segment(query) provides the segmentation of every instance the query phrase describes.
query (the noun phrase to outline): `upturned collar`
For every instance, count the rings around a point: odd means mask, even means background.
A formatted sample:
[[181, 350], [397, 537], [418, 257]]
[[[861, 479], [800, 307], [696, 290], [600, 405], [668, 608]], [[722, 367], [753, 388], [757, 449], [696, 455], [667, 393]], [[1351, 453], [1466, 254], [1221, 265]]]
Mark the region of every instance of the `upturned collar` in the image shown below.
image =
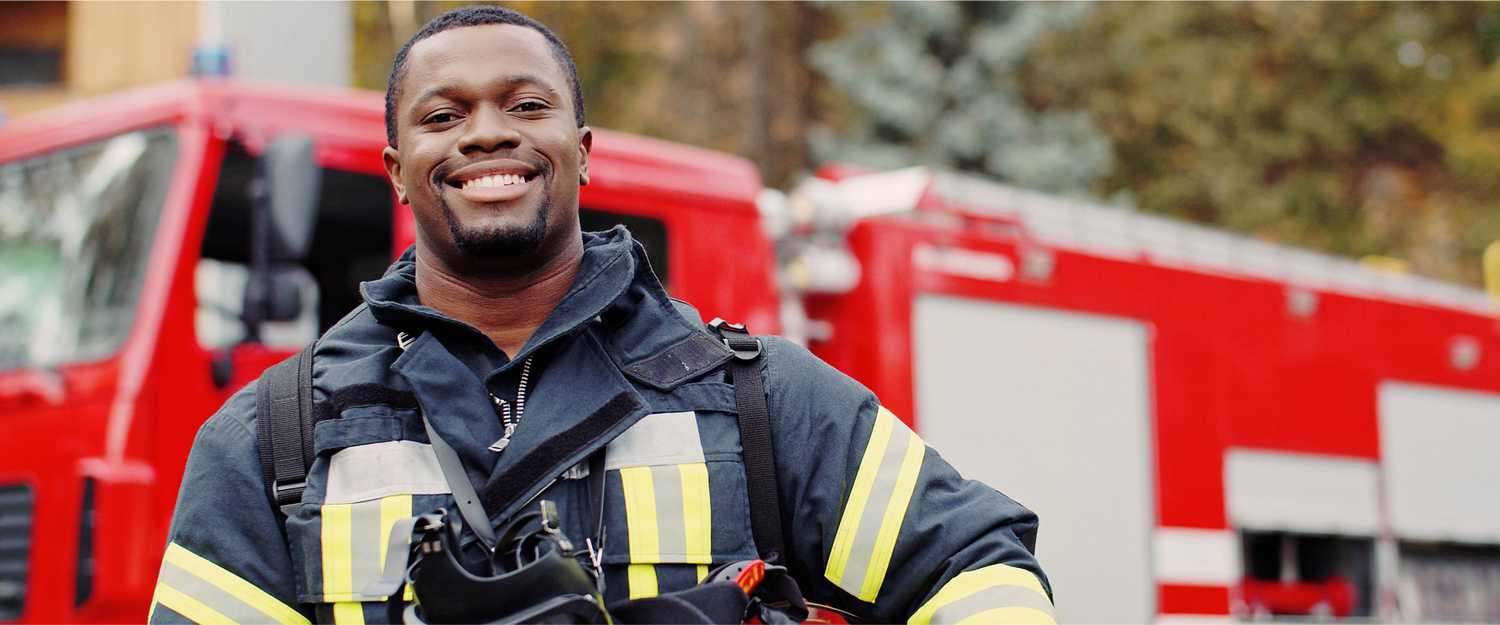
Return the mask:
[[[537, 350], [597, 318], [613, 305], [640, 279], [638, 267], [645, 267], [644, 253], [627, 230], [618, 226], [605, 232], [582, 232], [584, 248], [578, 273], [568, 291], [519, 352], [510, 357], [511, 362], [520, 362]], [[479, 330], [420, 302], [415, 283], [416, 266], [414, 246], [407, 249], [387, 270], [381, 278], [361, 283], [360, 288], [364, 300], [379, 323], [415, 335], [425, 331], [471, 336], [480, 345], [494, 345]], [[657, 289], [661, 288], [647, 269], [645, 277]]]

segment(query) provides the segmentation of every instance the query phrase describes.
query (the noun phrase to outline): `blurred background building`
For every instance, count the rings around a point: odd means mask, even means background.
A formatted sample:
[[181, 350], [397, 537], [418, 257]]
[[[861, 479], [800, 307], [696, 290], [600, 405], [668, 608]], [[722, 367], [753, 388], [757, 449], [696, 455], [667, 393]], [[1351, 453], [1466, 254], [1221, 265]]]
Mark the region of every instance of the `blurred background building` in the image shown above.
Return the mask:
[[[1092, 198], [1369, 261], [1382, 268], [1477, 285], [1481, 249], [1500, 236], [1500, 108], [1500, 7], [1490, 4], [1074, 4], [568, 3], [516, 2], [511, 4], [555, 28], [577, 56], [591, 123], [741, 154], [756, 161], [770, 186], [785, 188], [817, 164], [833, 159], [879, 168], [924, 164], [977, 173], [1034, 189]], [[10, 118], [78, 97], [189, 75], [195, 52], [209, 65], [226, 51], [231, 73], [249, 78], [383, 89], [392, 54], [423, 22], [457, 3], [394, 1], [350, 3], [13, 2], [0, 4], [0, 108]]]
[[351, 5], [342, 2], [281, 4], [273, 10], [251, 3], [221, 2], [27, 2], [0, 3], [0, 110], [13, 117], [76, 99], [131, 87], [187, 77], [192, 71], [196, 50], [202, 62], [212, 63], [221, 51], [228, 52], [234, 75], [252, 79], [345, 86], [351, 81]]

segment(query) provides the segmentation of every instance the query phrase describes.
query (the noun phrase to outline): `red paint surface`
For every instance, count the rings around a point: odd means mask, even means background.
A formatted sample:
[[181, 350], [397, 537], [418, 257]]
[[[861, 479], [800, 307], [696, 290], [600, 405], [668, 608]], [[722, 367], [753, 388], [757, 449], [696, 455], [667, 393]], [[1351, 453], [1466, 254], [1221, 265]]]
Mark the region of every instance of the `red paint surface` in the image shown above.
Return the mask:
[[1273, 614], [1308, 615], [1317, 610], [1325, 610], [1335, 617], [1346, 617], [1352, 614], [1357, 598], [1357, 592], [1353, 583], [1344, 578], [1333, 578], [1326, 581], [1314, 583], [1287, 583], [1271, 581], [1247, 580], [1240, 583], [1235, 589], [1239, 600], [1243, 602], [1251, 612], [1265, 611]]
[[1158, 609], [1160, 614], [1226, 615], [1230, 614], [1230, 588], [1218, 586], [1206, 586], [1163, 584], [1158, 587]]

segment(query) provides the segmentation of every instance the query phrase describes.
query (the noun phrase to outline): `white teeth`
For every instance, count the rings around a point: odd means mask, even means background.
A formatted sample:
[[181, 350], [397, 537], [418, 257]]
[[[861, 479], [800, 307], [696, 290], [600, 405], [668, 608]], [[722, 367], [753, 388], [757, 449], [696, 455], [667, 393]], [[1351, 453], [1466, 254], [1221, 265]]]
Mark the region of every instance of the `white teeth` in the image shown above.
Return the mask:
[[466, 189], [471, 187], [482, 188], [505, 186], [524, 183], [525, 179], [523, 176], [510, 174], [498, 174], [496, 175], [484, 176], [468, 180], [463, 183], [462, 187]]

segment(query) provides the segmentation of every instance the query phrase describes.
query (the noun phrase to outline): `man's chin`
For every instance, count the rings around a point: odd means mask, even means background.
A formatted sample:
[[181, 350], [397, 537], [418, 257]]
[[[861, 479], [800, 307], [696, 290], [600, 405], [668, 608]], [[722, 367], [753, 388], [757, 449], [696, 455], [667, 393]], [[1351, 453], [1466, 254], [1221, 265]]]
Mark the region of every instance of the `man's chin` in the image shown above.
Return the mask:
[[459, 253], [472, 258], [509, 259], [519, 258], [536, 253], [540, 248], [545, 236], [545, 223], [540, 227], [461, 228], [453, 232], [455, 245]]
[[457, 253], [472, 259], [513, 260], [540, 253], [544, 243], [548, 226], [548, 202], [545, 195], [539, 206], [503, 205], [491, 207], [467, 205], [457, 202], [450, 206], [448, 196], [440, 196], [439, 205], [446, 218]]

